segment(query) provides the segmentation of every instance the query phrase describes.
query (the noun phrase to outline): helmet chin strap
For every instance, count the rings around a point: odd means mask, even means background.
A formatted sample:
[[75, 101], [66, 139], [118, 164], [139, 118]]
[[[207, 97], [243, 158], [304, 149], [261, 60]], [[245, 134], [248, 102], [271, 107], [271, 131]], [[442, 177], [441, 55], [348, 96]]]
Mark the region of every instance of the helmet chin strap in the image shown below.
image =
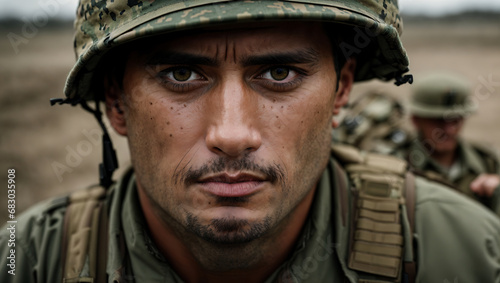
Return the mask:
[[401, 86], [400, 85], [408, 83], [411, 84], [413, 83], [413, 75], [410, 74], [406, 75], [402, 75], [402, 73], [397, 73], [395, 77], [396, 82], [395, 80], [394, 84], [397, 86]]
[[52, 106], [56, 104], [70, 104], [74, 106], [79, 103], [82, 107], [84, 109], [94, 115], [103, 131], [102, 141], [103, 145], [103, 162], [99, 164], [99, 171], [100, 185], [107, 189], [113, 183], [112, 179], [112, 175], [114, 171], [118, 168], [118, 163], [115, 150], [113, 147], [112, 143], [105, 125], [102, 119], [102, 113], [99, 106], [99, 101], [95, 99], [95, 109], [93, 109], [83, 100], [78, 101], [78, 103], [73, 103], [66, 99], [56, 98], [52, 98], [50, 102]]

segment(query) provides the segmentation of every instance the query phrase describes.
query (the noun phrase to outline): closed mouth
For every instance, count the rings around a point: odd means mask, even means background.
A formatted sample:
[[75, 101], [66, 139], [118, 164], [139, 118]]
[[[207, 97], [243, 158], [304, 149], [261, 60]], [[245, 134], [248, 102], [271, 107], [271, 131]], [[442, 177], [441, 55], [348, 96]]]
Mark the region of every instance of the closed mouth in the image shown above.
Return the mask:
[[220, 197], [241, 197], [248, 196], [255, 193], [261, 188], [266, 179], [260, 175], [249, 173], [240, 173], [233, 174], [227, 173], [221, 173], [200, 178], [198, 182], [201, 186], [203, 191], [207, 192], [210, 194]]

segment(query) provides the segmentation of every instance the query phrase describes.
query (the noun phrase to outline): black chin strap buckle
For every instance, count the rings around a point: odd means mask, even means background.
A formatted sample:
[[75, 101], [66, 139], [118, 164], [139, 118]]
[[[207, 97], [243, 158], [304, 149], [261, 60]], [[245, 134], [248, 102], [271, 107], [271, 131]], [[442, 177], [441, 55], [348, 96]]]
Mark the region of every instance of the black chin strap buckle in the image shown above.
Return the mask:
[[53, 106], [56, 104], [62, 105], [65, 104], [69, 104], [73, 106], [77, 105], [77, 104], [81, 103], [81, 100], [79, 99], [61, 98], [51, 98], [50, 101], [51, 106]]
[[57, 104], [61, 105], [67, 103], [65, 100], [66, 99], [60, 98], [51, 98], [50, 101], [51, 106], [55, 106], [53, 105]]
[[395, 81], [395, 85], [397, 86], [401, 86], [400, 85], [408, 83], [411, 84], [413, 83], [413, 75], [410, 74], [402, 76], [402, 74], [400, 73], [395, 76], [396, 83]]
[[110, 138], [107, 132], [105, 132], [102, 139], [103, 145], [103, 162], [99, 164], [100, 185], [107, 188], [113, 183], [112, 179], [112, 175], [114, 171], [118, 168], [118, 163], [115, 149], [114, 149]]

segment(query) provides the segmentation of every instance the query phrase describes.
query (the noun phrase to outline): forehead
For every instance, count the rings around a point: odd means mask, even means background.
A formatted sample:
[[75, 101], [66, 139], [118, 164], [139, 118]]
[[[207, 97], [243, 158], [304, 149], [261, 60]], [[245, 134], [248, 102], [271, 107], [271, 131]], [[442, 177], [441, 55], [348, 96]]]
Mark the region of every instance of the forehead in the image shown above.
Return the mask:
[[[330, 36], [327, 34], [323, 24], [315, 22], [267, 22], [263, 23], [252, 23], [233, 25], [218, 26], [202, 29], [180, 32], [157, 36], [136, 42], [132, 49], [132, 53], [138, 53], [146, 56], [157, 50], [167, 50], [187, 52], [202, 54], [219, 54], [217, 55], [232, 53], [264, 53], [268, 51], [275, 52], [279, 50], [284, 51], [297, 49], [301, 49], [327, 53], [326, 55], [331, 55], [331, 43]], [[237, 56], [237, 54], [232, 54], [232, 56]]]

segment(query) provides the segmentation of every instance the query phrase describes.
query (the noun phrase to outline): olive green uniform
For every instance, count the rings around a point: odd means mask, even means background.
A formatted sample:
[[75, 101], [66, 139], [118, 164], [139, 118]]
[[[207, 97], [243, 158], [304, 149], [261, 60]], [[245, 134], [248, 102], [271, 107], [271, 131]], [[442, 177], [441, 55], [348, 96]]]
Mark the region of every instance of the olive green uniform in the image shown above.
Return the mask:
[[458, 191], [482, 203], [499, 215], [500, 215], [500, 185], [495, 191], [491, 198], [481, 197], [473, 193], [470, 187], [471, 182], [479, 175], [483, 173], [496, 174], [500, 174], [499, 162], [494, 152], [481, 146], [475, 145], [463, 140], [459, 140], [457, 148], [457, 162], [454, 169], [447, 169], [442, 166], [430, 156], [420, 141], [416, 140], [405, 147], [398, 148], [393, 154], [399, 157], [406, 159], [412, 167], [421, 172], [429, 178], [444, 182], [455, 188]]
[[[415, 282], [500, 282], [500, 220], [476, 203], [436, 183], [417, 177], [415, 181], [416, 187], [415, 216], [415, 248], [418, 272]], [[293, 251], [285, 262], [265, 282], [358, 282], [358, 272], [348, 268], [351, 226], [353, 222], [352, 208], [355, 196], [351, 190], [352, 186], [346, 173], [336, 161], [332, 159], [320, 180], [311, 211]], [[109, 208], [109, 248], [101, 256], [108, 256], [107, 272], [110, 282], [183, 282], [172, 268], [151, 240], [138, 200], [134, 174], [130, 170], [108, 194], [107, 201]], [[16, 264], [15, 277], [7, 273], [7, 241], [10, 235], [5, 226], [0, 232], [0, 282], [61, 282], [61, 245], [63, 221], [66, 205], [64, 201], [47, 201], [32, 208], [18, 218], [16, 238]], [[122, 256], [124, 249], [128, 252], [130, 261], [124, 260]], [[403, 223], [407, 223], [406, 214], [402, 214]]]

